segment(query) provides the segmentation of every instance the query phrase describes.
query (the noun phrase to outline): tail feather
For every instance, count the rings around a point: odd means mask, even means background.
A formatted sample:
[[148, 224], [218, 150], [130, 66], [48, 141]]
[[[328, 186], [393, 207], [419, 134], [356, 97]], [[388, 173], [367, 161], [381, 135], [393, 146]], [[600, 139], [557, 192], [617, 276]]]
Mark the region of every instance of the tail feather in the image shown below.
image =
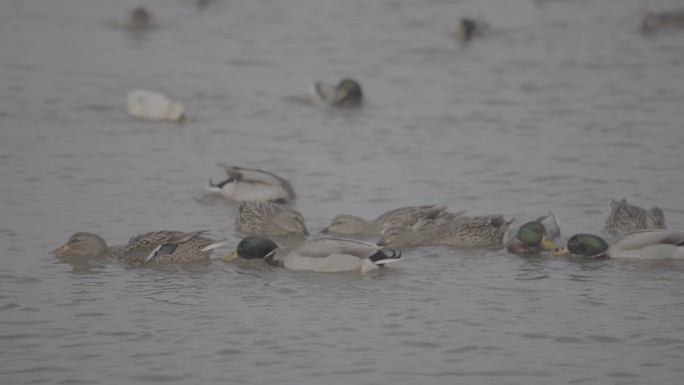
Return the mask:
[[214, 184], [212, 178], [210, 178], [209, 181], [207, 188], [208, 191], [221, 192], [223, 187], [228, 183], [232, 180], [228, 179], [222, 182], [220, 182], [216, 184]]
[[[401, 252], [397, 252], [392, 249], [382, 249], [377, 252], [369, 257], [372, 262], [377, 265], [385, 265], [385, 264], [398, 261], [401, 257]], [[386, 254], [391, 251], [391, 255]]]

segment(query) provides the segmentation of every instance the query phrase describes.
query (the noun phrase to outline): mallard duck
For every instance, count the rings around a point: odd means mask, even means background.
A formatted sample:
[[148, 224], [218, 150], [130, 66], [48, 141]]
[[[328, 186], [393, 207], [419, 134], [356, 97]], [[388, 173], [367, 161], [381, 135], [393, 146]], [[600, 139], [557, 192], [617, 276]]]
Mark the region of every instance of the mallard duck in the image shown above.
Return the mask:
[[255, 201], [245, 201], [240, 204], [235, 220], [235, 229], [249, 233], [268, 235], [308, 235], [303, 216], [300, 212], [292, 209], [288, 209], [279, 204], [269, 202]]
[[658, 229], [660, 230], [642, 230], [624, 234], [615, 238], [610, 244], [597, 235], [587, 234], [576, 234], [568, 239], [566, 246], [553, 253], [555, 255], [565, 255], [570, 253], [591, 258], [601, 257], [631, 259], [684, 259], [684, 231]]
[[649, 13], [645, 15], [641, 25], [641, 31], [645, 33], [651, 33], [662, 30], [679, 29], [684, 28], [684, 10], [680, 10], [678, 11], [667, 11], [659, 13]]
[[351, 107], [360, 105], [362, 100], [363, 95], [360, 84], [355, 80], [347, 78], [340, 81], [338, 85], [336, 86], [316, 81], [310, 89], [310, 94], [314, 105], [325, 107], [330, 107], [334, 106], [343, 107]]
[[399, 208], [388, 211], [384, 213], [372, 221], [369, 222], [360, 217], [349, 215], [339, 215], [334, 218], [329, 226], [322, 230], [323, 233], [345, 234], [349, 235], [354, 234], [361, 234], [365, 235], [378, 234], [382, 234], [387, 227], [394, 226], [411, 227], [420, 220], [426, 218], [435, 218], [445, 211], [446, 205], [427, 205], [425, 206], [412, 206]]
[[507, 247], [507, 251], [514, 254], [538, 254], [544, 249], [552, 251], [557, 249], [553, 240], [559, 239], [561, 233], [559, 224], [554, 213], [549, 212], [548, 214], [539, 217], [522, 225], [515, 224], [509, 227], [503, 238], [503, 244]]
[[290, 251], [282, 249], [270, 239], [259, 237], [246, 237], [238, 245], [236, 250], [221, 260], [229, 261], [239, 257], [245, 259], [263, 259], [269, 264], [286, 268], [292, 270], [308, 270], [320, 272], [331, 272], [358, 271], [365, 273], [388, 263], [400, 260], [401, 254], [393, 250], [380, 247], [370, 243], [347, 239], [337, 238], [320, 238], [308, 240], [300, 244]]
[[460, 22], [459, 27], [455, 34], [460, 40], [464, 41], [470, 41], [474, 37], [483, 35], [490, 28], [488, 24], [484, 22], [473, 19], [466, 18], [462, 18]]
[[117, 259], [123, 262], [135, 265], [156, 264], [175, 262], [183, 263], [204, 260], [208, 258], [212, 250], [228, 243], [226, 240], [216, 241], [201, 235], [208, 231], [189, 232], [169, 231], [158, 231], [143, 234], [132, 237], [126, 245], [108, 247], [103, 238], [93, 233], [81, 232], [73, 234], [63, 246], [50, 252], [53, 256], [104, 257]]
[[151, 26], [152, 18], [151, 14], [146, 8], [142, 7], [138, 7], [128, 12], [119, 22], [118, 22], [120, 26], [127, 29], [136, 30], [140, 30], [149, 28]]
[[167, 120], [174, 122], [182, 123], [186, 121], [185, 112], [185, 107], [181, 103], [172, 101], [166, 96], [162, 94], [142, 89], [136, 89], [128, 94], [128, 114], [137, 118], [156, 121]]
[[506, 222], [503, 215], [496, 215], [468, 217], [461, 215], [441, 225], [424, 230], [417, 231], [401, 226], [393, 226], [386, 229], [377, 245], [399, 248], [432, 245], [444, 245], [460, 247], [491, 247], [502, 246], [503, 236], [515, 219]]
[[223, 167], [228, 176], [226, 180], [217, 184], [213, 183], [211, 178], [207, 190], [221, 193], [227, 199], [235, 201], [269, 201], [279, 203], [287, 203], [295, 199], [296, 195], [290, 183], [286, 180], [274, 174], [258, 169], [250, 169], [241, 167], [219, 164], [220, 167]]
[[617, 235], [644, 229], [664, 229], [666, 228], [663, 210], [656, 206], [646, 210], [628, 203], [624, 199], [617, 201], [610, 199], [607, 210], [608, 214], [605, 223], [606, 230], [612, 234]]
[[446, 223], [454, 220], [455, 218], [464, 214], [466, 210], [462, 210], [454, 213], [445, 211], [440, 213], [435, 217], [427, 217], [419, 219], [416, 223], [411, 226], [410, 225], [410, 229], [417, 232], [422, 231], [429, 231]]

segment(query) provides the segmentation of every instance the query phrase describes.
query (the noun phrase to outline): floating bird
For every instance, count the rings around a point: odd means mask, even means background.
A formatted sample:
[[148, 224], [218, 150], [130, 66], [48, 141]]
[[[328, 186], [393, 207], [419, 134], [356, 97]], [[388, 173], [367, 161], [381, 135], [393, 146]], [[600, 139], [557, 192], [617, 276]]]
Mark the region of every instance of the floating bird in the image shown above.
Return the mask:
[[235, 226], [236, 230], [254, 234], [273, 235], [307, 235], [309, 234], [306, 228], [303, 215], [299, 212], [295, 210], [285, 208], [279, 204], [269, 202], [255, 201], [245, 201], [240, 204], [235, 220]]
[[538, 254], [544, 249], [552, 251], [557, 250], [554, 241], [560, 238], [561, 233], [559, 224], [554, 213], [549, 212], [548, 214], [539, 217], [534, 220], [521, 225], [512, 225], [503, 237], [503, 244], [507, 247], [507, 251], [514, 254]]
[[314, 105], [325, 107], [330, 107], [334, 106], [341, 107], [347, 107], [360, 106], [363, 95], [360, 84], [355, 80], [346, 78], [340, 81], [338, 85], [336, 86], [316, 81], [310, 89], [310, 94]]
[[168, 120], [174, 122], [182, 123], [186, 121], [185, 108], [181, 103], [172, 101], [166, 96], [162, 94], [142, 89], [138, 89], [128, 93], [128, 112], [131, 116], [142, 119], [155, 121]]
[[287, 203], [295, 199], [296, 195], [290, 183], [286, 180], [274, 174], [262, 170], [245, 168], [234, 166], [218, 164], [223, 167], [228, 176], [226, 180], [215, 185], [210, 178], [208, 190], [221, 193], [227, 199], [235, 201], [269, 201], [279, 203]]
[[615, 235], [631, 232], [644, 229], [664, 229], [666, 228], [663, 210], [656, 206], [646, 210], [628, 203], [624, 199], [617, 201], [610, 199], [607, 210], [608, 215], [605, 221], [605, 227], [608, 232]]
[[419, 220], [429, 218], [435, 218], [445, 211], [446, 205], [427, 205], [425, 206], [412, 206], [395, 209], [386, 212], [375, 219], [369, 222], [360, 217], [349, 215], [340, 215], [333, 218], [332, 223], [321, 232], [325, 233], [344, 234], [350, 235], [353, 234], [361, 234], [365, 235], [374, 234], [382, 234], [387, 227], [395, 226], [410, 227], [416, 224]]
[[684, 259], [684, 231], [660, 229], [656, 230], [642, 230], [624, 234], [615, 238], [610, 244], [599, 236], [590, 234], [576, 234], [568, 239], [566, 246], [553, 253], [555, 255], [575, 254], [589, 258], [603, 257], [625, 259]]

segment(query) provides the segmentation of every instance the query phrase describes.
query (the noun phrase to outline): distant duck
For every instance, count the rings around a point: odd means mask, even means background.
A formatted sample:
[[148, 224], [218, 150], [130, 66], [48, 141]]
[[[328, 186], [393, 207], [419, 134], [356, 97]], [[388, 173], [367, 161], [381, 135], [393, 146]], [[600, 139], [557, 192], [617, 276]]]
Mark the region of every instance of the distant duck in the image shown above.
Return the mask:
[[370, 222], [358, 216], [346, 215], [339, 215], [334, 218], [329, 226], [322, 230], [323, 233], [340, 234], [344, 234], [348, 235], [357, 234], [361, 235], [382, 234], [387, 227], [394, 226], [410, 227], [417, 223], [419, 220], [429, 218], [436, 218], [445, 211], [446, 205], [427, 205], [425, 206], [411, 206], [394, 209], [386, 212]]
[[576, 234], [569, 238], [566, 245], [553, 254], [558, 255], [574, 254], [590, 258], [604, 257], [620, 259], [684, 259], [684, 231], [661, 229], [657, 230], [643, 230], [624, 234], [614, 239], [610, 244], [600, 237], [592, 234]]
[[284, 208], [281, 204], [259, 201], [245, 201], [240, 204], [235, 220], [235, 226], [236, 230], [254, 234], [281, 236], [292, 235], [307, 235], [309, 234], [305, 224], [303, 215], [299, 212], [295, 210]]
[[221, 194], [227, 199], [235, 201], [267, 201], [279, 203], [287, 203], [295, 199], [296, 195], [290, 183], [286, 180], [274, 174], [258, 169], [250, 169], [241, 167], [219, 164], [220, 167], [223, 167], [229, 178], [216, 184], [210, 179], [207, 189]]
[[172, 101], [166, 96], [162, 94], [142, 89], [137, 89], [128, 93], [128, 112], [131, 116], [142, 119], [155, 121], [168, 120], [174, 122], [182, 123], [186, 121], [185, 112], [185, 107], [181, 103]]
[[502, 247], [504, 235], [510, 226], [515, 222], [514, 218], [507, 222], [503, 215], [474, 216], [470, 217], [461, 215], [441, 225], [423, 230], [415, 231], [409, 228], [398, 226], [388, 227], [384, 232], [383, 236], [378, 243], [378, 245], [401, 249], [401, 248], [434, 245], [443, 245], [470, 248], [475, 247]]
[[310, 93], [313, 104], [322, 107], [353, 107], [361, 105], [363, 94], [360, 84], [355, 80], [347, 78], [340, 81], [336, 86], [316, 81], [310, 89]]
[[605, 227], [608, 232], [614, 235], [618, 235], [638, 230], [647, 229], [665, 229], [666, 225], [663, 210], [656, 206], [646, 210], [630, 204], [624, 199], [617, 201], [610, 199], [607, 210], [607, 217], [605, 221]]
[[141, 30], [149, 28], [151, 26], [152, 18], [151, 14], [146, 8], [142, 7], [137, 7], [126, 14], [126, 16], [119, 22], [120, 26], [127, 29], [136, 30]]
[[478, 21], [474, 19], [466, 18], [462, 18], [460, 22], [459, 26], [455, 34], [457, 38], [465, 42], [472, 40], [474, 37], [481, 36], [490, 29], [489, 25], [482, 21]]
[[560, 226], [554, 213], [549, 213], [521, 225], [516, 224], [511, 226], [504, 236], [503, 243], [507, 248], [507, 252], [515, 254], [538, 254], [543, 250], [555, 251], [557, 248], [554, 241], [559, 240], [561, 233]]
[[336, 238], [318, 238], [305, 241], [289, 251], [281, 248], [270, 239], [259, 237], [246, 237], [238, 245], [236, 250], [221, 260], [230, 261], [238, 258], [249, 259], [263, 259], [269, 264], [292, 270], [306, 270], [320, 272], [335, 272], [356, 271], [364, 273], [398, 260], [402, 257], [400, 253], [369, 243], [355, 240]]
[[658, 13], [649, 13], [645, 15], [641, 25], [641, 31], [645, 33], [651, 33], [663, 30], [684, 29], [684, 10], [679, 10], [677, 11], [669, 11]]
[[61, 256], [115, 258], [123, 262], [134, 265], [195, 262], [208, 259], [212, 250], [228, 243], [226, 240], [216, 241], [202, 235], [207, 231], [188, 232], [170, 231], [158, 231], [143, 234], [132, 237], [126, 245], [108, 247], [104, 239], [94, 233], [80, 232], [72, 235], [66, 244], [50, 252], [53, 256]]

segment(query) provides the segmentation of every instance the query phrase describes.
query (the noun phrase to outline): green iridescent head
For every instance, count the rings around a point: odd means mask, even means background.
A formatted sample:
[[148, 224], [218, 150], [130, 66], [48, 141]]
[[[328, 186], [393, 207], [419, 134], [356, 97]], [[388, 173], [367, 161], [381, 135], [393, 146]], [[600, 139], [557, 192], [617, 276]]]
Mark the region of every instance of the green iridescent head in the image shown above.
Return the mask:
[[555, 244], [548, 238], [546, 229], [543, 224], [535, 221], [525, 223], [521, 226], [516, 237], [525, 245], [531, 247], [540, 246], [548, 250], [556, 250]]
[[271, 240], [266, 238], [253, 236], [249, 236], [241, 240], [234, 252], [222, 258], [223, 261], [230, 261], [239, 257], [243, 259], [262, 259], [278, 248], [277, 244]]
[[344, 106], [351, 106], [360, 104], [363, 95], [360, 84], [356, 81], [352, 79], [347, 78], [340, 81], [336, 88], [335, 103]]
[[589, 257], [597, 256], [602, 254], [607, 250], [609, 246], [605, 240], [597, 235], [587, 234], [575, 234], [567, 242], [567, 251], [574, 254]]

